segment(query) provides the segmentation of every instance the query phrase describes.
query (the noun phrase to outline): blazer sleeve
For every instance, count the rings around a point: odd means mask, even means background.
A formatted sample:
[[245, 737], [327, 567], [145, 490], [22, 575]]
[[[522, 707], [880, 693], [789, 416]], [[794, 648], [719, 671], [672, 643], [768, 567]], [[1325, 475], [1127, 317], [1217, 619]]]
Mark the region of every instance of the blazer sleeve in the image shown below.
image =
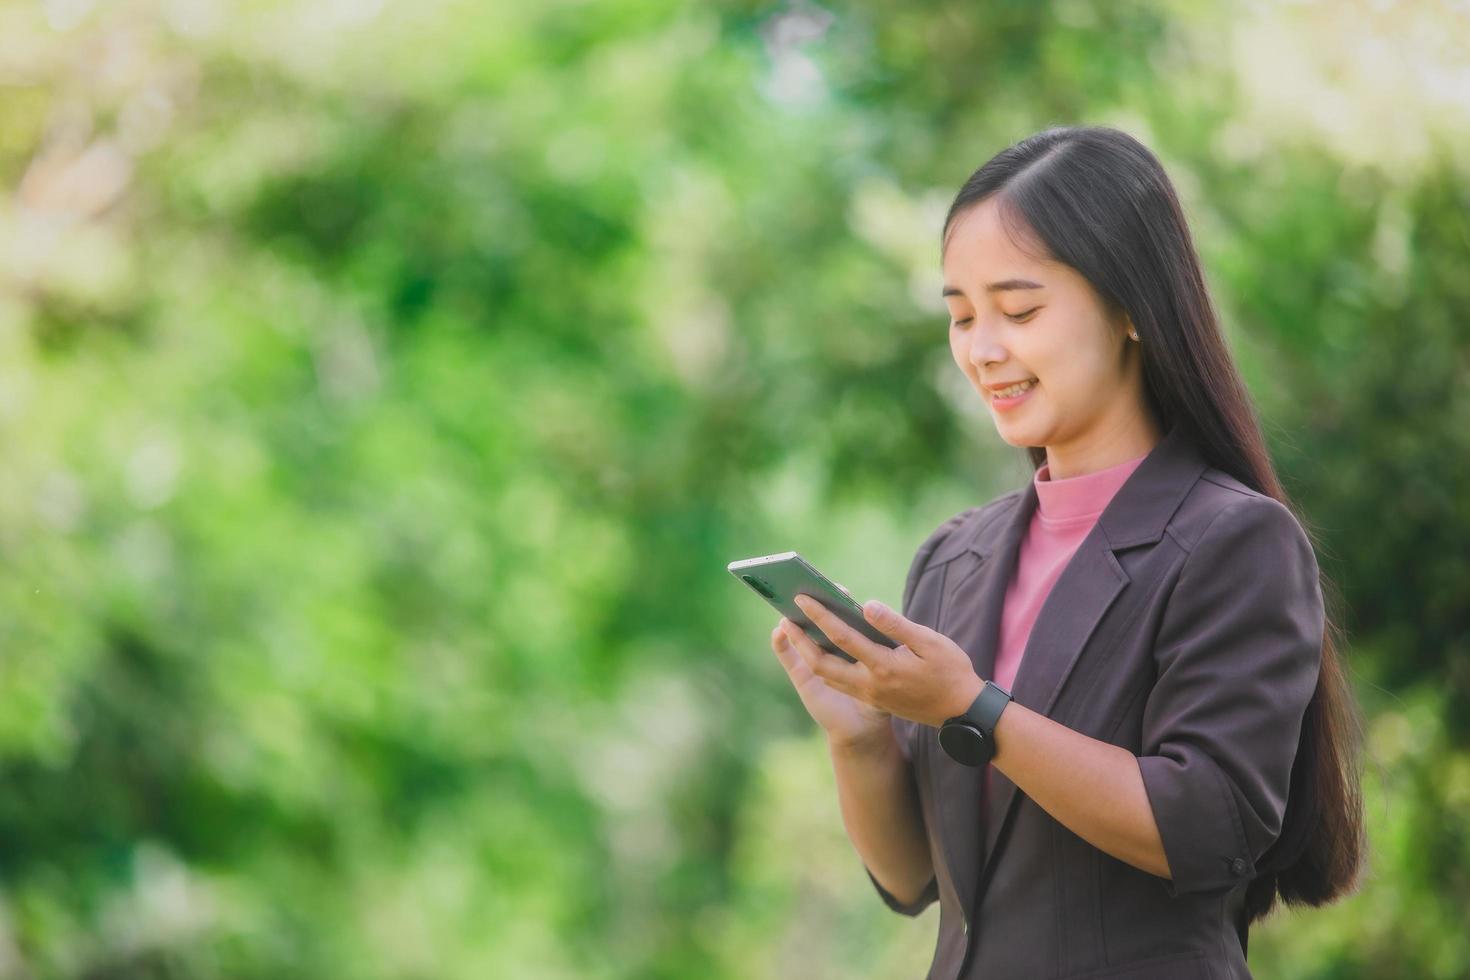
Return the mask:
[[1163, 881], [1169, 896], [1228, 888], [1253, 875], [1260, 856], [1280, 834], [1303, 717], [1318, 679], [1325, 618], [1313, 546], [1289, 509], [1271, 497], [1251, 497], [1230, 505], [1217, 515], [1187, 555], [1164, 613], [1155, 647], [1156, 680], [1144, 707], [1142, 753], [1138, 762], [1173, 879]]
[[[971, 508], [945, 521], [922, 542], [912, 560], [907, 574], [900, 612], [906, 619], [911, 617], [914, 597], [920, 580], [932, 554], [948, 536], [975, 508]], [[917, 916], [938, 898], [937, 878], [932, 878], [918, 898], [910, 904], [902, 903], [883, 887], [864, 864], [864, 869], [877, 892], [888, 907], [894, 911], [907, 916]], [[911, 780], [913, 773], [912, 764], [914, 743], [918, 736], [919, 724], [894, 714], [890, 719], [897, 743], [904, 758]]]

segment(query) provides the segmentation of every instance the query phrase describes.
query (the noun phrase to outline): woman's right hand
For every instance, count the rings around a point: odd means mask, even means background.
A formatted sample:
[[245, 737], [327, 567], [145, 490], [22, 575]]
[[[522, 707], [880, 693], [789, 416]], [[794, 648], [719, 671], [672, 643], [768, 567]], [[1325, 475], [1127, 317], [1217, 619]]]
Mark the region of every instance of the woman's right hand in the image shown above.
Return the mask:
[[[830, 743], [846, 745], [859, 745], [891, 735], [890, 714], [831, 687], [810, 669], [815, 657], [834, 656], [820, 648], [789, 618], [783, 617], [772, 633], [771, 645], [809, 714], [826, 732]], [[795, 637], [788, 635], [787, 628]]]

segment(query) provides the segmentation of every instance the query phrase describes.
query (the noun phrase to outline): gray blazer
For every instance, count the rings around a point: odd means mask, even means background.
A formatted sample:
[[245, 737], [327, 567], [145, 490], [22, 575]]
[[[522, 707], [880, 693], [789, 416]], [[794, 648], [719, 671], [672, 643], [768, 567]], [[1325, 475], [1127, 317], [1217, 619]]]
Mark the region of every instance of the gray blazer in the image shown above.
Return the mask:
[[[1325, 621], [1316, 558], [1307, 535], [1286, 507], [1208, 465], [1176, 426], [1158, 443], [1112, 499], [1061, 574], [1039, 613], [1011, 691], [1015, 701], [1077, 731], [1134, 752], [1158, 824], [1173, 880], [1134, 867], [1092, 846], [1044, 811], [997, 770], [990, 773], [992, 795], [981, 813], [981, 770], [956, 763], [937, 745], [937, 728], [894, 716], [893, 726], [915, 782], [936, 874], [918, 900], [905, 906], [868, 875], [889, 908], [912, 917], [939, 901], [938, 938], [928, 980], [1249, 978], [1241, 913], [1245, 889], [1280, 830], [1303, 716], [1317, 680]], [[1003, 598], [1037, 496], [1028, 486], [949, 518], [920, 545], [907, 576], [902, 607], [906, 616], [946, 634], [968, 653], [980, 678], [992, 677]]]

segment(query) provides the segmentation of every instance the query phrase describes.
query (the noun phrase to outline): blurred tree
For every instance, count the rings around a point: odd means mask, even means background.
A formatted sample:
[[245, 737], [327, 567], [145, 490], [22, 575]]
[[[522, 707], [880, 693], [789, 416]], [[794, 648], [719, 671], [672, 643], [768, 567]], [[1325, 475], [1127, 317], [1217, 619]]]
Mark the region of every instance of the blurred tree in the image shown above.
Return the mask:
[[0, 5], [0, 440], [0, 539], [10, 572], [0, 582], [0, 977], [896, 976], [924, 970], [933, 930], [890, 915], [864, 888], [811, 727], [765, 647], [769, 619], [722, 571], [731, 557], [797, 547], [863, 594], [896, 596], [914, 546], [940, 520], [1027, 478], [949, 361], [936, 244], [942, 210], [969, 172], [1006, 144], [1056, 122], [1112, 122], [1145, 139], [1178, 182], [1287, 483], [1299, 499], [1350, 614], [1353, 668], [1371, 717], [1373, 876], [1362, 898], [1322, 913], [1280, 915], [1250, 945], [1261, 975], [1459, 977], [1470, 971], [1463, 910], [1470, 902], [1470, 621], [1466, 609], [1467, 472], [1466, 106], [1449, 96], [1470, 37], [1431, 5], [1235, 7], [1168, 4], [882, 4], [858, 10], [737, 3], [194, 3]]

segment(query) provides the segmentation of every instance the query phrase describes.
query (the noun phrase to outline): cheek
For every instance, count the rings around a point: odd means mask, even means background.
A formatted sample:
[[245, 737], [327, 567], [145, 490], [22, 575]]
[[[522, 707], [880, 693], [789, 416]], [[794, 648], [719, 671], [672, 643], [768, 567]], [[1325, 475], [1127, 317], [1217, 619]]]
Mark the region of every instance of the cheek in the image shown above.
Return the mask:
[[1101, 342], [1100, 328], [1075, 326], [1089, 322], [1081, 318], [1071, 319], [1064, 311], [1058, 311], [1059, 319], [1052, 322], [1045, 334], [1039, 331], [1028, 339], [1035, 341], [1016, 353], [1024, 355], [1024, 361], [1053, 397], [1070, 395], [1072, 399], [1091, 400], [1099, 394], [1116, 388], [1116, 358]]
[[967, 343], [963, 335], [951, 330], [949, 342], [953, 359], [960, 368], [968, 374], [974, 369], [969, 361]]
[[1044, 384], [1049, 384], [1049, 392], [1055, 402], [1091, 410], [1117, 396], [1122, 389], [1123, 380], [1117, 377], [1113, 363], [1101, 361], [1091, 350], [1082, 350], [1069, 357], [1047, 362], [1048, 373], [1040, 376]]

